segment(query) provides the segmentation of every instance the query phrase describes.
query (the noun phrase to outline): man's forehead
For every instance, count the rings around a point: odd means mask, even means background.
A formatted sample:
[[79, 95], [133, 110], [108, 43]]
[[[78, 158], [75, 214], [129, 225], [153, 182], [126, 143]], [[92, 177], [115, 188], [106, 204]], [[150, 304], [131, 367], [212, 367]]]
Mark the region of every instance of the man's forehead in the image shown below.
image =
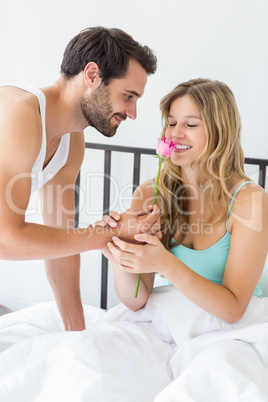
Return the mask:
[[116, 88], [127, 93], [139, 98], [143, 95], [145, 86], [147, 82], [147, 74], [144, 68], [136, 61], [130, 60], [127, 72], [124, 77], [112, 79], [109, 85], [111, 89]]
[[123, 87], [127, 92], [132, 94], [135, 96], [140, 97], [142, 96], [144, 92], [144, 88], [147, 82], [147, 74], [144, 68], [137, 62], [130, 61], [129, 66], [127, 73], [123, 79], [122, 77], [122, 83]]

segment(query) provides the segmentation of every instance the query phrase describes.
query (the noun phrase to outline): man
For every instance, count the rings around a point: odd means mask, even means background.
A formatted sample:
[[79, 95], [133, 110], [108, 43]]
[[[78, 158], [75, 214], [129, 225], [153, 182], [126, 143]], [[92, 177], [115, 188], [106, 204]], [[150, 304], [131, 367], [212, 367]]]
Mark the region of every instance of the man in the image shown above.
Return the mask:
[[[148, 75], [154, 73], [156, 68], [156, 57], [148, 47], [139, 45], [131, 36], [118, 29], [106, 29], [101, 26], [84, 30], [71, 40], [65, 51], [61, 67], [61, 75], [54, 85], [41, 89], [34, 88], [0, 87], [0, 258], [10, 260], [46, 259], [45, 264], [47, 275], [53, 290], [64, 325], [66, 330], [83, 330], [85, 325], [79, 287], [80, 253], [91, 249], [104, 249], [115, 234], [128, 240], [133, 238], [134, 233], [148, 231], [153, 234], [159, 230], [156, 223], [160, 212], [156, 209], [145, 217], [140, 215], [138, 211], [122, 213], [116, 228], [98, 226], [81, 231], [69, 227], [74, 217], [74, 185], [84, 157], [84, 139], [83, 130], [88, 126], [94, 127], [105, 136], [112, 137], [121, 123], [128, 117], [132, 119], [136, 119], [136, 102], [143, 94]], [[25, 214], [31, 193], [39, 188], [44, 225], [25, 222]]]

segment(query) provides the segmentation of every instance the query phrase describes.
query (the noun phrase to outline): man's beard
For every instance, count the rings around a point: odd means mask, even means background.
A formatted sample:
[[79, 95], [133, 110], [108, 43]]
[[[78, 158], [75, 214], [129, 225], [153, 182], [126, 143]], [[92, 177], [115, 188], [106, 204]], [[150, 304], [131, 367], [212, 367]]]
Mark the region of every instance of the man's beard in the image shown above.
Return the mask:
[[[102, 83], [92, 92], [90, 96], [86, 98], [84, 96], [81, 100], [81, 104], [80, 105], [82, 113], [88, 124], [96, 129], [101, 133], [107, 137], [112, 137], [116, 132], [118, 125], [112, 125], [111, 120], [113, 116], [113, 110], [109, 88]], [[123, 120], [127, 117], [121, 115], [121, 114], [117, 113]]]

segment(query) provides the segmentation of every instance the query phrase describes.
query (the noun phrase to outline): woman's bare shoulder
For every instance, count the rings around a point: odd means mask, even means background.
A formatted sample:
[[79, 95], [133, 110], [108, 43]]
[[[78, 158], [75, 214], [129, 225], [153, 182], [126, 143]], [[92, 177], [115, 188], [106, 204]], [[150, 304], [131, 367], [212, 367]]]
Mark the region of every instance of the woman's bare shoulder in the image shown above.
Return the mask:
[[235, 196], [235, 201], [233, 204], [230, 215], [231, 223], [236, 223], [236, 226], [242, 224], [259, 232], [259, 227], [263, 228], [266, 224], [268, 217], [268, 193], [259, 185], [253, 182], [244, 185]]
[[148, 179], [137, 187], [133, 194], [132, 202], [132, 206], [133, 208], [140, 207], [145, 207], [153, 204], [153, 200], [154, 196], [153, 191], [153, 184], [152, 179]]

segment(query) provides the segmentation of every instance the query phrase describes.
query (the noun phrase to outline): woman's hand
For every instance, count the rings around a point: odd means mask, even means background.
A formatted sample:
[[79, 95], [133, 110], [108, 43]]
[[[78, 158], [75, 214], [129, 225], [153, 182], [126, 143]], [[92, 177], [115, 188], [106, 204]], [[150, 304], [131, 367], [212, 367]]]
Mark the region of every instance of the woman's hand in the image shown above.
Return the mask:
[[169, 253], [164, 247], [157, 237], [147, 234], [138, 234], [133, 237], [139, 242], [144, 244], [134, 244], [123, 241], [117, 237], [113, 237], [113, 242], [108, 242], [108, 248], [114, 259], [116, 260], [117, 264], [122, 271], [129, 273], [136, 273], [134, 274], [145, 273], [160, 272], [161, 268], [165, 263], [166, 253]]

